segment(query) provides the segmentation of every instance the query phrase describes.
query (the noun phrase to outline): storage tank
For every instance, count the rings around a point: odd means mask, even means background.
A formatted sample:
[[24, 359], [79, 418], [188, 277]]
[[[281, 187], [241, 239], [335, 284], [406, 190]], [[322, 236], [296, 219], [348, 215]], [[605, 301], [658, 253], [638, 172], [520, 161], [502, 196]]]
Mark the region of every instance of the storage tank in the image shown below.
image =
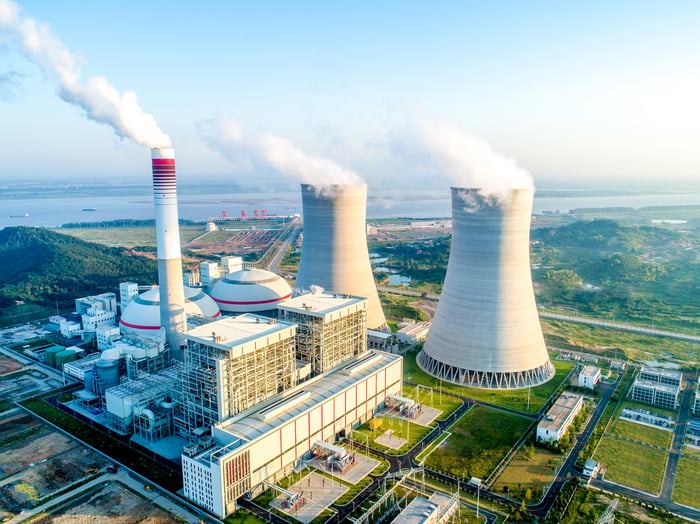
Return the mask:
[[63, 365], [68, 362], [76, 360], [76, 351], [74, 350], [66, 349], [55, 354], [55, 367], [58, 369], [63, 369]]
[[529, 252], [529, 234], [534, 191], [530, 189], [514, 189], [501, 199], [485, 197], [476, 189], [452, 188], [452, 205], [453, 227], [451, 248], [445, 281], [434, 319], [423, 349], [417, 357], [417, 363], [423, 370], [436, 377], [462, 385], [487, 388], [521, 388], [543, 384], [555, 374], [543, 338], [532, 285]]
[[119, 360], [115, 360], [102, 358], [96, 362], [95, 370], [97, 377], [102, 384], [104, 390], [119, 384]]
[[304, 227], [301, 254], [295, 289], [298, 293], [309, 292], [313, 286], [319, 286], [330, 292], [343, 293], [368, 299], [367, 324], [368, 329], [383, 330], [387, 327], [386, 321], [377, 292], [369, 257], [366, 235], [366, 214], [367, 184], [356, 184], [316, 186], [308, 184], [301, 184]]
[[87, 371], [84, 376], [84, 389], [92, 393], [95, 393], [95, 388], [93, 371]]
[[53, 346], [46, 349], [44, 353], [45, 359], [46, 364], [53, 367], [56, 367], [56, 354], [60, 352], [65, 350], [65, 347], [61, 346]]

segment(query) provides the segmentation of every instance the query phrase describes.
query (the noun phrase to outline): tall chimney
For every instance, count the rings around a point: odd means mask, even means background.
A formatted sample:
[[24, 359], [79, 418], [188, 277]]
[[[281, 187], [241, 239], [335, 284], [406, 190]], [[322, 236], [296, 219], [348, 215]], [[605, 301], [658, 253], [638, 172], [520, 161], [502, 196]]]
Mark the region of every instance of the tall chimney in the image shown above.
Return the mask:
[[367, 327], [371, 329], [386, 329], [386, 321], [378, 296], [369, 258], [366, 235], [366, 210], [367, 184], [314, 186], [309, 184], [301, 184], [304, 227], [301, 255], [295, 288], [300, 291], [309, 291], [312, 285], [320, 286], [327, 291], [350, 294], [368, 299], [367, 314]]
[[182, 346], [184, 342], [182, 336], [186, 328], [186, 318], [184, 310], [184, 290], [182, 270], [178, 218], [174, 150], [170, 148], [152, 148], [152, 165], [155, 211], [161, 323], [165, 330], [172, 358], [183, 361]]
[[475, 189], [452, 188], [453, 233], [447, 272], [437, 310], [423, 349], [417, 357], [417, 363], [423, 370], [436, 377], [465, 386], [508, 389], [534, 386], [548, 381], [554, 373], [543, 338], [532, 285], [529, 252], [529, 236], [534, 191], [527, 189], [515, 189], [501, 200], [485, 197]]

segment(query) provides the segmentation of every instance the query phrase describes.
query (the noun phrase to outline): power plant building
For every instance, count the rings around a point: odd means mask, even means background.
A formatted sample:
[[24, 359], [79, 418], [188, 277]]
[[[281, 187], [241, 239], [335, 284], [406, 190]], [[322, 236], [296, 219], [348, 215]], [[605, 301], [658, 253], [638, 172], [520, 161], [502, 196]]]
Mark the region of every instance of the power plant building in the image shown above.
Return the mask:
[[456, 384], [474, 387], [508, 389], [535, 386], [547, 381], [555, 374], [543, 338], [532, 285], [529, 252], [529, 237], [533, 190], [515, 189], [501, 199], [483, 196], [477, 189], [452, 188], [453, 233], [447, 272], [437, 309], [423, 349], [417, 357], [417, 364], [429, 374]]
[[377, 292], [369, 257], [366, 234], [366, 212], [367, 184], [318, 186], [301, 184], [304, 225], [301, 254], [295, 287], [300, 292], [308, 292], [314, 286], [340, 293], [367, 298], [367, 327], [371, 329], [386, 330], [386, 321]]
[[329, 370], [354, 357], [365, 352], [367, 348], [367, 299], [325, 292], [317, 292], [303, 295], [290, 299], [278, 305], [279, 319], [297, 324], [296, 359], [311, 363], [312, 374], [319, 374]]
[[221, 310], [227, 313], [253, 313], [275, 311], [278, 304], [291, 297], [292, 291], [288, 283], [278, 275], [266, 270], [258, 269], [242, 269], [225, 275], [212, 287], [211, 296]]
[[265, 489], [264, 482], [276, 482], [288, 474], [303, 457], [308, 457], [314, 444], [319, 441], [333, 442], [338, 435], [368, 420], [384, 402], [388, 394], [400, 394], [402, 386], [402, 356], [369, 352], [351, 360], [341, 367], [303, 383], [239, 415], [213, 426], [212, 431], [214, 446], [204, 450], [194, 445], [182, 455], [184, 493], [186, 497], [219, 517], [223, 517], [236, 510], [236, 499], [250, 492], [254, 496]]
[[296, 366], [294, 340], [296, 325], [250, 314], [229, 317], [191, 329], [184, 336], [187, 342], [181, 390], [182, 418], [178, 423], [180, 433], [190, 434], [198, 428], [211, 426], [226, 419], [294, 386], [296, 382]]

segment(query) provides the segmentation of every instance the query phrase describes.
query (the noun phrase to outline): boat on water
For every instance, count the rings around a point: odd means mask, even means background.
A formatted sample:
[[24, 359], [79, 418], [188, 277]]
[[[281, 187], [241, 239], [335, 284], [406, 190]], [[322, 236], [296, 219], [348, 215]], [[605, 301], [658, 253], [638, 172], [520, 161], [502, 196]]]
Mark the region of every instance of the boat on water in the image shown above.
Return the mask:
[[82, 211], [86, 212], [95, 211], [96, 211], [96, 208], [83, 208]]
[[28, 214], [30, 213], [24, 213], [22, 214], [9, 214], [10, 218], [22, 218], [31, 216]]

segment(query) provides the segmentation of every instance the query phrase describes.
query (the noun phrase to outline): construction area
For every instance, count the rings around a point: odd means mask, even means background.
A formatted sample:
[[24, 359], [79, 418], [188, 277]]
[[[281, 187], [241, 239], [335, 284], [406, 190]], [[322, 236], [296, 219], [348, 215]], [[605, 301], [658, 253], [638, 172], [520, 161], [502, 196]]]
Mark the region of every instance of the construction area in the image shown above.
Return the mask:
[[197, 237], [183, 246], [184, 250], [188, 250], [203, 256], [218, 256], [222, 254], [235, 253], [248, 259], [255, 258], [264, 253], [277, 241], [284, 230], [283, 224], [263, 224], [256, 226], [249, 226], [245, 229], [225, 229], [209, 232]]

